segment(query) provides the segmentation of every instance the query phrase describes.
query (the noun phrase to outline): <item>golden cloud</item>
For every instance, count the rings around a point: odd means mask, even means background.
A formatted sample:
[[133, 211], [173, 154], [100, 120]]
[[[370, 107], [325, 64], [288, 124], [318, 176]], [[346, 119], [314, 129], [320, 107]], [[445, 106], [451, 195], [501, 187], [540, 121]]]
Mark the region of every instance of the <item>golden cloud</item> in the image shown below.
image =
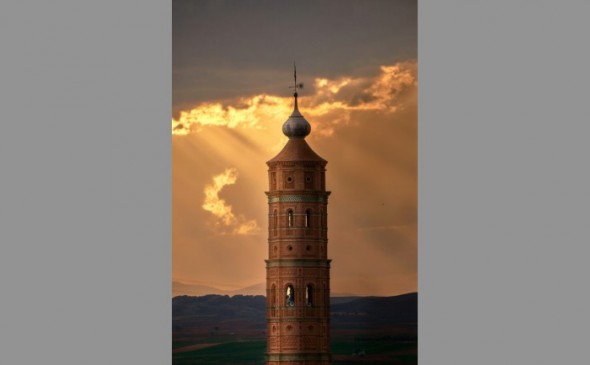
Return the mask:
[[247, 98], [242, 98], [237, 101], [235, 105], [224, 106], [220, 103], [204, 103], [188, 111], [181, 111], [180, 116], [178, 120], [172, 119], [172, 134], [185, 135], [192, 132], [199, 132], [203, 126], [225, 126], [231, 128], [241, 127], [258, 129], [263, 127], [266, 120], [275, 118], [285, 112], [288, 108], [289, 99], [262, 94]]
[[225, 186], [234, 184], [236, 183], [238, 174], [236, 168], [227, 168], [224, 172], [213, 177], [213, 183], [205, 186], [204, 192], [205, 198], [202, 208], [211, 213], [218, 218], [220, 223], [227, 227], [233, 228], [232, 234], [245, 235], [251, 234], [259, 232], [259, 228], [255, 220], [248, 220], [242, 215], [236, 217], [232, 211], [232, 206], [226, 203], [227, 202], [219, 197], [219, 193]]
[[[319, 134], [327, 136], [332, 134], [337, 125], [350, 122], [350, 114], [354, 111], [372, 111], [395, 112], [404, 106], [402, 97], [407, 90], [417, 85], [417, 64], [415, 60], [380, 66], [380, 73], [375, 77], [343, 77], [335, 79], [319, 78], [314, 79], [314, 95], [300, 97], [303, 115], [308, 115], [317, 123], [316, 129]], [[219, 102], [203, 103], [189, 110], [181, 111], [178, 120], [172, 118], [172, 133], [176, 135], [185, 135], [191, 133], [198, 133], [202, 128], [211, 126], [233, 128], [266, 129], [271, 126], [275, 126], [288, 116], [292, 107], [292, 98], [261, 94], [234, 101], [232, 105], [224, 105]]]

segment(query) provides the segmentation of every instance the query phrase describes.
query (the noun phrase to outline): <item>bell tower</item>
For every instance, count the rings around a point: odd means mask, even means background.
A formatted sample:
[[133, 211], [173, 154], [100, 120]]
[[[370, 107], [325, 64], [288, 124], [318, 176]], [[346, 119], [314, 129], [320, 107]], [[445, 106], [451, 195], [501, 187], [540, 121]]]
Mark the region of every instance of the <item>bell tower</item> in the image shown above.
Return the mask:
[[327, 162], [315, 153], [304, 139], [311, 132], [311, 127], [298, 110], [297, 91], [303, 84], [297, 84], [295, 72], [294, 110], [282, 127], [282, 131], [290, 139], [278, 155], [268, 161], [269, 189], [266, 193], [269, 207], [268, 257], [266, 261], [267, 333], [266, 365], [331, 365], [330, 338], [330, 299], [329, 278], [330, 262], [327, 258], [327, 206], [329, 193], [325, 187], [325, 167]]

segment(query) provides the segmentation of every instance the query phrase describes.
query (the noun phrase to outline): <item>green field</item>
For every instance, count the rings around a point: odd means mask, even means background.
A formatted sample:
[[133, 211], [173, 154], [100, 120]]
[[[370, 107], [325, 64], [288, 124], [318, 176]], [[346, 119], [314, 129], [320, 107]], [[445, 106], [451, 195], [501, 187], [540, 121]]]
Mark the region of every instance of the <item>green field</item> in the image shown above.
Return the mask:
[[[400, 342], [387, 337], [377, 337], [379, 338], [335, 339], [332, 343], [333, 365], [354, 364], [397, 364], [404, 365], [417, 364], [417, 343], [413, 341]], [[220, 343], [213, 346], [190, 351], [173, 353], [173, 365], [191, 365], [195, 364], [210, 365], [228, 364], [235, 365], [263, 365], [266, 346], [266, 340], [258, 340], [254, 341], [240, 341]], [[194, 345], [196, 343], [175, 342], [172, 349], [179, 349], [186, 346]]]
[[229, 342], [197, 350], [178, 353], [173, 353], [173, 365], [186, 365], [199, 364], [207, 365], [230, 364], [235, 365], [240, 364], [264, 364], [264, 354], [266, 350], [266, 341], [244, 341], [240, 342]]

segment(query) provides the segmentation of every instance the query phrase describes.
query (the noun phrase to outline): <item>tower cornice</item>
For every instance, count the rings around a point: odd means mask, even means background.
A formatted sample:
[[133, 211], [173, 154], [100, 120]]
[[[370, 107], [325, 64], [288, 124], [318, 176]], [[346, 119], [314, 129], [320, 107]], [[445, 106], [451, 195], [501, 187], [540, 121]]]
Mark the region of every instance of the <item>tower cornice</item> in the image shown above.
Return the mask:
[[267, 193], [268, 199], [268, 204], [277, 203], [297, 203], [301, 202], [310, 203], [327, 203], [330, 192], [319, 192], [315, 193], [309, 192], [297, 194], [287, 193], [283, 191], [278, 191]]

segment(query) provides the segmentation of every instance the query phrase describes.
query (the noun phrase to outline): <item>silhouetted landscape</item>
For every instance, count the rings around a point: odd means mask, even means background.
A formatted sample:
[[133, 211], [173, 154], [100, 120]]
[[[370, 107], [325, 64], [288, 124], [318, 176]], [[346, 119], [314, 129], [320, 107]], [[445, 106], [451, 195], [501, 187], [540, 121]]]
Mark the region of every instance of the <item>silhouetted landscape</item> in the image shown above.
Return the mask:
[[[207, 295], [203, 296], [177, 296], [172, 299], [172, 318], [173, 352], [172, 357], [174, 365], [202, 364], [264, 364], [264, 354], [266, 350], [266, 327], [265, 310], [266, 300], [264, 296], [235, 295], [231, 297], [227, 295]], [[389, 297], [331, 297], [331, 340], [334, 365], [355, 364], [417, 364], [417, 292]]]

